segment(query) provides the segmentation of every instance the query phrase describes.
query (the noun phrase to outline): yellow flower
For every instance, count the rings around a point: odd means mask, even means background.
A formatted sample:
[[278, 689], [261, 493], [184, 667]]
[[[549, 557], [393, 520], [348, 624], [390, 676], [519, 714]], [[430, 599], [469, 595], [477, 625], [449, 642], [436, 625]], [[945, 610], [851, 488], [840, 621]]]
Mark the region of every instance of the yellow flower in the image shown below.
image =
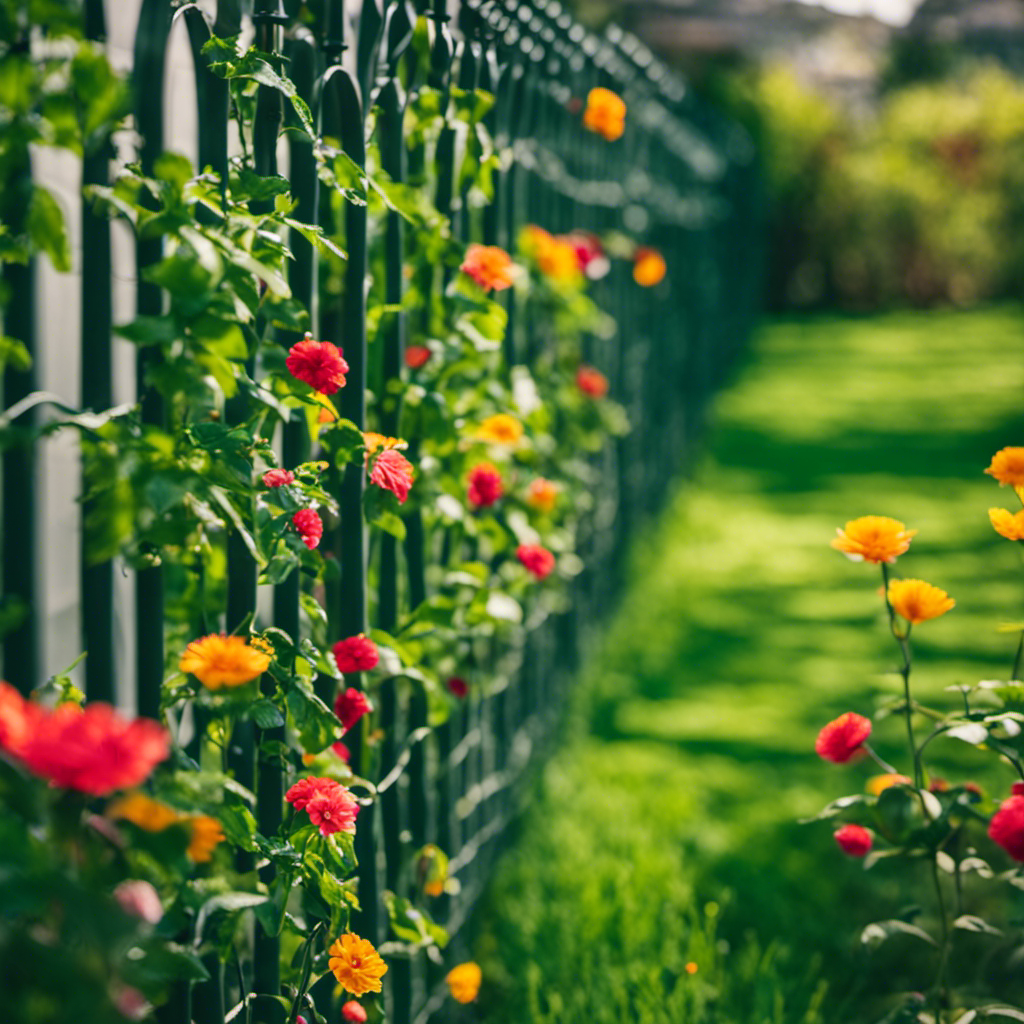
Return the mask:
[[874, 776], [868, 779], [865, 788], [869, 794], [877, 796], [883, 791], [891, 786], [900, 785], [910, 785], [911, 781], [908, 777], [897, 773], [887, 773]]
[[831, 546], [847, 555], [852, 561], [866, 561], [874, 563], [893, 562], [908, 549], [916, 530], [907, 530], [902, 522], [888, 517], [869, 515], [847, 522], [844, 529], [837, 529], [838, 538], [831, 540]]
[[452, 998], [457, 1002], [464, 1004], [469, 1003], [476, 999], [482, 982], [482, 971], [478, 964], [471, 961], [456, 966], [447, 974], [446, 978]]
[[268, 669], [271, 659], [265, 652], [249, 645], [244, 637], [213, 634], [189, 643], [178, 665], [182, 671], [190, 673], [211, 690], [242, 685], [256, 678]]
[[557, 485], [542, 477], [538, 477], [531, 481], [526, 494], [526, 503], [535, 510], [545, 513], [550, 513], [556, 506], [559, 492]]
[[989, 508], [989, 514], [990, 522], [997, 533], [1006, 538], [1015, 541], [1024, 539], [1024, 510], [1012, 513], [1005, 509], [997, 508]]
[[514, 417], [505, 413], [500, 413], [485, 419], [476, 431], [476, 439], [482, 441], [491, 443], [513, 445], [519, 441], [523, 434], [522, 424]]
[[374, 947], [369, 941], [348, 932], [336, 939], [329, 949], [329, 968], [341, 986], [354, 995], [359, 996], [369, 992], [379, 992], [383, 989], [380, 979], [389, 969]]
[[522, 229], [519, 240], [521, 251], [533, 260], [542, 274], [558, 281], [569, 282], [581, 279], [580, 263], [576, 248], [570, 240], [563, 236], [555, 236], [535, 225], [528, 225]]
[[202, 863], [209, 862], [217, 845], [225, 839], [220, 823], [212, 817], [200, 815], [188, 819], [191, 835], [187, 853], [190, 859], [195, 863]]
[[591, 90], [588, 95], [586, 108], [583, 115], [583, 124], [585, 128], [600, 135], [608, 141], [613, 141], [623, 136], [626, 111], [626, 104], [617, 94], [605, 88], [598, 87]]
[[633, 275], [635, 282], [642, 287], [652, 287], [660, 283], [667, 274], [667, 265], [661, 253], [655, 249], [642, 247], [637, 249], [634, 260]]
[[179, 822], [181, 817], [177, 811], [139, 791], [135, 791], [126, 794], [110, 804], [107, 809], [108, 817], [117, 820], [126, 820], [146, 831], [159, 832]]
[[367, 462], [377, 451], [396, 449], [402, 450], [408, 448], [408, 442], [402, 439], [390, 437], [374, 432], [363, 432], [363, 438]]
[[984, 472], [992, 476], [1003, 485], [1010, 485], [1016, 488], [1024, 486], [1024, 447], [1004, 447], [992, 457], [991, 464]]
[[888, 590], [889, 601], [895, 611], [910, 622], [915, 624], [939, 617], [954, 607], [955, 603], [945, 591], [926, 582], [916, 579], [892, 580]]

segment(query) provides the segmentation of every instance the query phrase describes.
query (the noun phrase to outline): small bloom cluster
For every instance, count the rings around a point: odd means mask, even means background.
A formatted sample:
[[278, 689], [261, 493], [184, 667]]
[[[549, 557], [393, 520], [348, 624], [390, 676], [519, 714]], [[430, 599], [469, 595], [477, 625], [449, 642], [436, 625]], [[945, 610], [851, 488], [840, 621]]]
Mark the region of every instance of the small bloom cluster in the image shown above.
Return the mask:
[[141, 792], [136, 791], [125, 795], [112, 803], [107, 810], [107, 815], [113, 820], [124, 820], [148, 832], [159, 832], [176, 825], [184, 825], [189, 831], [188, 857], [195, 863], [206, 863], [212, 860], [214, 850], [225, 838], [221, 825], [217, 820], [207, 815], [185, 815]]
[[543, 580], [551, 573], [555, 566], [555, 557], [551, 552], [539, 545], [520, 545], [516, 550], [516, 557], [526, 570], [538, 580]]
[[292, 804], [297, 811], [306, 811], [313, 825], [319, 828], [321, 835], [326, 836], [339, 832], [355, 833], [355, 823], [359, 808], [357, 801], [344, 786], [332, 779], [316, 777], [299, 779], [285, 794], [286, 801]]
[[323, 522], [317, 510], [306, 508], [295, 512], [292, 517], [292, 522], [302, 541], [310, 550], [317, 548], [323, 536]]
[[665, 259], [658, 250], [648, 247], [638, 247], [634, 255], [633, 276], [635, 282], [642, 287], [653, 287], [660, 283], [665, 277], [667, 272], [667, 265]]
[[583, 116], [583, 124], [585, 128], [601, 136], [608, 141], [615, 141], [623, 135], [625, 127], [626, 105], [617, 94], [603, 87], [597, 87], [590, 90]]
[[577, 386], [582, 393], [592, 398], [602, 398], [606, 396], [609, 390], [609, 382], [606, 376], [591, 366], [583, 365], [577, 370], [576, 379]]
[[467, 499], [474, 508], [486, 508], [495, 505], [504, 494], [504, 487], [501, 475], [497, 468], [490, 462], [484, 462], [478, 464], [471, 469], [467, 480]]
[[190, 673], [210, 690], [241, 686], [255, 679], [268, 669], [271, 659], [270, 655], [247, 641], [247, 637], [219, 634], [212, 634], [190, 642], [180, 659], [179, 667], [182, 672]]
[[[341, 987], [356, 996], [372, 993], [379, 993], [382, 989], [381, 979], [387, 972], [388, 968], [371, 942], [348, 931], [334, 941], [328, 950], [329, 958], [328, 967]], [[357, 1021], [366, 1019], [365, 1010], [360, 1017], [351, 1008], [354, 1004], [348, 1003], [347, 1020]]]
[[316, 342], [308, 334], [304, 340], [292, 346], [286, 359], [286, 365], [290, 373], [297, 379], [309, 385], [312, 389], [325, 395], [332, 395], [345, 386], [349, 366], [338, 348], [332, 342]]
[[455, 1001], [462, 1004], [468, 1004], [476, 999], [482, 983], [482, 971], [478, 964], [472, 961], [456, 965], [446, 976], [446, 981], [449, 987], [450, 994]]
[[485, 291], [500, 291], [510, 288], [514, 282], [515, 266], [507, 252], [499, 247], [473, 244], [468, 249], [460, 269], [475, 281]]

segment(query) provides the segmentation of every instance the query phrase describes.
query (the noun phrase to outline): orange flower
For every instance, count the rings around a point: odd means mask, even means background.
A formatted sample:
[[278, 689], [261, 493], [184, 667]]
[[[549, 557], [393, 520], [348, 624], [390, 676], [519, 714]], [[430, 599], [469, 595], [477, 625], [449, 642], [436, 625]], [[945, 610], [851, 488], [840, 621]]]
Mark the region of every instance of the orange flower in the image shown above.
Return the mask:
[[475, 434], [477, 440], [491, 443], [513, 445], [519, 441], [523, 434], [523, 425], [514, 417], [505, 413], [500, 413], [487, 418], [481, 424]]
[[499, 247], [474, 244], [469, 246], [465, 259], [460, 268], [464, 272], [485, 290], [493, 290], [498, 291], [508, 289], [513, 283], [514, 265], [508, 253]]
[[605, 88], [598, 87], [591, 90], [588, 95], [586, 108], [583, 115], [583, 124], [585, 128], [600, 135], [608, 141], [615, 141], [623, 135], [626, 111], [626, 104], [617, 94]]
[[557, 485], [544, 478], [538, 477], [531, 481], [527, 491], [525, 500], [528, 505], [539, 512], [550, 513], [554, 509], [557, 502], [559, 491]]
[[831, 546], [845, 554], [853, 561], [866, 561], [878, 564], [882, 562], [892, 563], [909, 548], [912, 537], [916, 535], [916, 530], [907, 530], [902, 522], [888, 517], [868, 515], [847, 522], [844, 529], [837, 529], [838, 538], [831, 540]]
[[545, 230], [535, 225], [526, 225], [520, 235], [520, 247], [523, 253], [534, 261], [542, 274], [557, 281], [578, 281], [581, 277], [580, 262], [576, 247], [570, 239], [564, 236], [554, 236]]
[[634, 259], [633, 276], [636, 283], [643, 287], [652, 287], [660, 283], [667, 274], [667, 265], [660, 252], [652, 248], [641, 247], [636, 250]]
[[872, 795], [877, 796], [886, 789], [896, 785], [912, 785], [911, 780], [907, 777], [901, 774], [895, 773], [887, 773], [873, 776], [867, 780], [865, 788], [868, 793]]
[[379, 992], [383, 989], [380, 979], [389, 969], [374, 947], [369, 941], [348, 932], [336, 939], [329, 949], [329, 967], [340, 985], [357, 997], [369, 992]]
[[226, 839], [221, 826], [217, 820], [209, 816], [200, 815], [186, 819], [192, 833], [186, 855], [195, 863], [202, 863], [209, 862], [217, 845]]
[[377, 451], [396, 449], [403, 450], [408, 448], [408, 442], [402, 439], [390, 437], [374, 432], [364, 432], [363, 437], [367, 463]]
[[267, 654], [249, 645], [244, 637], [213, 634], [189, 643], [178, 664], [181, 671], [191, 673], [204, 685], [212, 690], [242, 685], [256, 678], [268, 669], [271, 659]]
[[476, 999], [482, 982], [482, 971], [478, 964], [471, 961], [456, 966], [447, 974], [446, 978], [452, 998], [457, 1002], [463, 1004], [469, 1003]]
[[159, 832], [181, 821], [181, 816], [177, 811], [139, 791], [128, 793], [111, 803], [107, 809], [107, 815], [114, 820], [126, 820], [145, 831]]
[[993, 456], [990, 465], [984, 472], [992, 476], [1003, 485], [1010, 485], [1016, 488], [1024, 486], [1024, 447], [1004, 447]]
[[915, 624], [939, 617], [954, 607], [955, 603], [945, 591], [926, 582], [916, 579], [892, 580], [888, 593], [889, 601], [895, 611], [910, 622]]
[[1015, 513], [999, 508], [989, 508], [989, 514], [990, 522], [997, 533], [1006, 538], [1015, 541], [1024, 539], [1024, 510]]

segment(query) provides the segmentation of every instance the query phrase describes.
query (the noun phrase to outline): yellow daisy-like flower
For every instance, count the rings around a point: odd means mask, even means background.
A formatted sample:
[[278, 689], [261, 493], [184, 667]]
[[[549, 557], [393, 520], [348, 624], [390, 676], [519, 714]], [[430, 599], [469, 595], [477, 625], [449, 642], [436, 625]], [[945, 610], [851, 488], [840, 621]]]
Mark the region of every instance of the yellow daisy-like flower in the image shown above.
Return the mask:
[[482, 969], [474, 962], [467, 962], [454, 967], [446, 976], [446, 981], [453, 999], [457, 1002], [464, 1004], [469, 1003], [476, 999], [482, 982]]
[[160, 832], [182, 820], [180, 814], [172, 808], [137, 790], [126, 794], [110, 804], [107, 809], [107, 815], [113, 820], [125, 820], [146, 831], [153, 832]]
[[482, 441], [490, 443], [513, 445], [519, 441], [523, 434], [523, 426], [516, 418], [506, 413], [499, 413], [484, 420], [476, 431], [476, 439]]
[[943, 590], [919, 579], [892, 580], [888, 593], [889, 601], [896, 613], [915, 624], [936, 618], [944, 614], [955, 606], [955, 601]]
[[1005, 447], [993, 455], [990, 466], [983, 471], [994, 477], [1002, 485], [1009, 485], [1015, 487], [1024, 487], [1024, 447]]
[[377, 993], [382, 990], [382, 984], [380, 980], [389, 969], [371, 942], [348, 931], [336, 939], [329, 949], [329, 968], [342, 988], [357, 996], [372, 992]]
[[202, 863], [209, 862], [217, 845], [226, 839], [221, 826], [216, 819], [203, 815], [188, 818], [191, 836], [187, 852], [190, 859], [195, 863]]
[[997, 508], [990, 508], [988, 512], [991, 524], [997, 533], [1006, 538], [1015, 541], [1024, 540], [1024, 510], [1012, 513], [1005, 509]]
[[837, 530], [838, 537], [831, 541], [831, 546], [845, 554], [853, 561], [884, 562], [891, 563], [908, 549], [916, 530], [907, 530], [903, 523], [890, 517], [869, 515], [847, 522], [844, 528]]
[[243, 685], [265, 672], [269, 666], [271, 659], [266, 652], [248, 644], [244, 637], [212, 634], [190, 643], [179, 661], [180, 669], [195, 676], [202, 684], [212, 690]]
[[608, 141], [615, 141], [623, 135], [627, 108], [625, 102], [615, 93], [605, 88], [597, 87], [589, 91], [586, 108], [583, 115], [583, 124], [585, 128], [600, 135]]
[[872, 795], [877, 796], [886, 789], [896, 785], [911, 785], [911, 780], [907, 777], [898, 773], [886, 773], [873, 776], [867, 780], [865, 788], [868, 793]]

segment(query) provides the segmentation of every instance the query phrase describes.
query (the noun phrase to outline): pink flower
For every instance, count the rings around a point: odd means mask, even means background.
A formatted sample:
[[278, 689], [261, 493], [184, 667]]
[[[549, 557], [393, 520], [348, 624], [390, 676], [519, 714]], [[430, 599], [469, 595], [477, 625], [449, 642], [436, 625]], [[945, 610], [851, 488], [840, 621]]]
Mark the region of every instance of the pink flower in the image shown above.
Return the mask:
[[336, 393], [346, 382], [345, 374], [349, 372], [349, 367], [341, 352], [333, 343], [315, 341], [308, 337], [290, 348], [286, 363], [287, 367], [293, 376], [307, 384], [315, 390], [328, 395]]
[[131, 879], [121, 882], [114, 890], [113, 895], [125, 913], [151, 924], [159, 923], [163, 915], [163, 905], [156, 890], [148, 881]]
[[818, 736], [815, 745], [815, 752], [824, 759], [836, 763], [845, 763], [858, 752], [873, 730], [871, 720], [853, 712], [847, 712], [823, 727]]
[[397, 449], [386, 449], [377, 456], [370, 474], [370, 482], [395, 494], [401, 505], [406, 501], [413, 482], [414, 472], [412, 464]]
[[1024, 794], [1024, 785], [1017, 783], [1013, 789], [1013, 795], [1002, 802], [999, 809], [992, 817], [988, 830], [989, 837], [1009, 853], [1014, 860], [1024, 861]]
[[312, 797], [323, 788], [329, 788], [338, 784], [333, 779], [317, 777], [308, 777], [300, 779], [288, 789], [285, 795], [285, 800], [293, 805], [299, 811], [304, 810]]
[[520, 545], [516, 551], [516, 557], [525, 568], [538, 580], [543, 580], [551, 573], [555, 565], [555, 557], [551, 552], [539, 545]]
[[353, 687], [349, 687], [338, 695], [334, 703], [334, 710], [342, 724], [343, 728], [347, 731], [366, 714], [373, 711], [373, 707], [364, 692]]
[[355, 823], [359, 808], [358, 804], [345, 788], [337, 783], [331, 787], [322, 787], [313, 794], [306, 805], [305, 809], [312, 823], [319, 828], [322, 835], [326, 836], [340, 831], [355, 833]]
[[504, 492], [502, 477], [496, 467], [491, 462], [482, 462], [472, 468], [468, 476], [467, 498], [470, 504], [476, 508], [491, 507], [501, 498]]
[[871, 850], [873, 842], [873, 835], [869, 830], [859, 825], [850, 824], [842, 827], [834, 833], [835, 841], [843, 852], [852, 857], [864, 857]]
[[361, 633], [355, 636], [338, 641], [333, 647], [332, 652], [339, 670], [345, 674], [370, 671], [379, 663], [379, 652], [375, 643]]
[[368, 1018], [366, 1010], [356, 1000], [351, 1000], [342, 1005], [341, 1009], [342, 1015], [345, 1020], [357, 1024], [365, 1024]]
[[323, 523], [318, 513], [312, 509], [301, 509], [292, 515], [292, 521], [303, 543], [311, 550], [316, 548], [320, 543], [323, 533]]
[[274, 488], [290, 484], [295, 481], [295, 475], [290, 471], [283, 469], [277, 468], [270, 470], [263, 474], [262, 479], [262, 483], [269, 488]]
[[108, 704], [97, 703], [81, 708], [75, 704], [63, 704], [51, 713], [41, 715], [32, 733], [21, 746], [19, 756], [34, 773], [50, 780], [54, 785], [98, 796], [141, 784], [169, 754], [169, 741], [167, 731], [156, 722], [146, 719], [127, 720]]
[[467, 682], [463, 679], [459, 677], [450, 677], [446, 683], [448, 690], [456, 697], [461, 699], [467, 696], [469, 688]]

